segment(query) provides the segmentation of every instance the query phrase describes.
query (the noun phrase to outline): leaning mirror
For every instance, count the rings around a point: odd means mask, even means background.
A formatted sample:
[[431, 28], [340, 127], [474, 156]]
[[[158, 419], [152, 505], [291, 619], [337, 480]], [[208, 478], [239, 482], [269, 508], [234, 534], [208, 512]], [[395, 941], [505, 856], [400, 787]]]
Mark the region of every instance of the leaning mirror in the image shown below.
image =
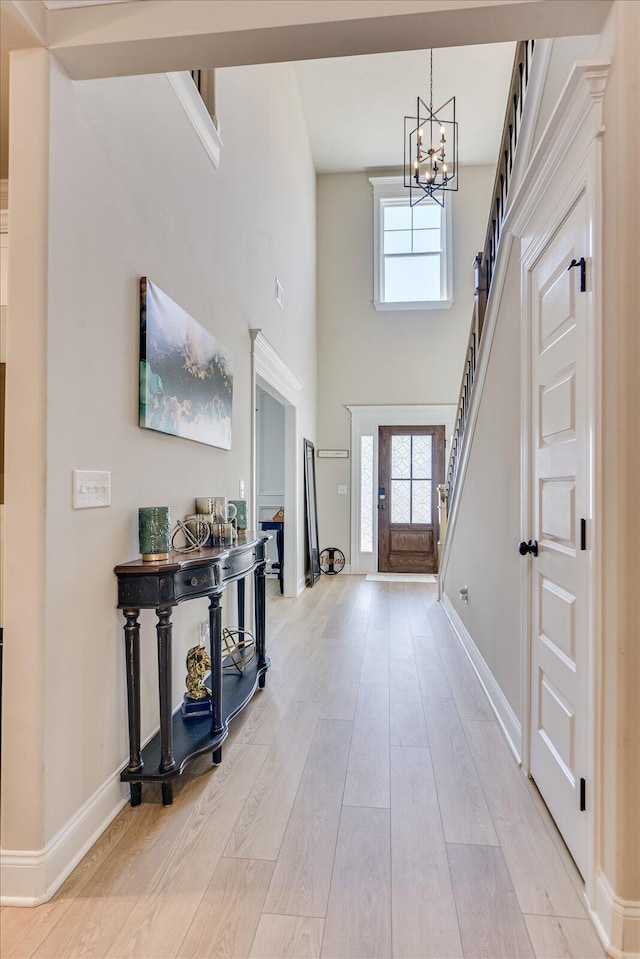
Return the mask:
[[306, 519], [308, 568], [306, 570], [306, 577], [308, 585], [313, 586], [320, 576], [317, 513], [316, 482], [315, 471], [315, 455], [314, 444], [305, 439], [304, 444], [305, 509]]

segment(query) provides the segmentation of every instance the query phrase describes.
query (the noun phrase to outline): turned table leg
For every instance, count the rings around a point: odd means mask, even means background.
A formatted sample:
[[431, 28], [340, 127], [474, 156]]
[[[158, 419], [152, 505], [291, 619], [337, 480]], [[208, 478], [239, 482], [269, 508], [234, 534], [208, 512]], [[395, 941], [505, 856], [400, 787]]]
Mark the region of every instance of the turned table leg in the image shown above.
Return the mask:
[[[258, 658], [258, 670], [266, 665], [265, 640], [266, 604], [265, 573], [266, 563], [262, 562], [257, 566], [254, 573], [255, 593], [255, 619], [256, 647]], [[264, 688], [266, 680], [266, 674], [263, 672], [258, 681], [259, 688]]]
[[[209, 612], [211, 673], [212, 705], [212, 736], [219, 736], [224, 730], [222, 719], [222, 623], [221, 596], [218, 592], [210, 596]], [[212, 752], [213, 764], [220, 764], [222, 756], [221, 746]]]
[[237, 595], [238, 617], [238, 627], [240, 631], [239, 640], [242, 644], [244, 641], [245, 615], [245, 583], [244, 578], [237, 580]]
[[[143, 766], [140, 753], [140, 652], [139, 648], [140, 628], [138, 618], [140, 610], [135, 607], [122, 610], [127, 623], [124, 628], [125, 642], [128, 720], [130, 756], [127, 773], [139, 773]], [[135, 806], [141, 804], [141, 783], [130, 783], [131, 806]]]
[[[173, 755], [171, 698], [172, 664], [171, 660], [172, 640], [171, 607], [162, 607], [155, 610], [159, 621], [156, 625], [157, 634], [158, 656], [159, 705], [160, 709], [160, 739], [161, 745], [160, 772], [169, 772], [175, 768], [175, 761]], [[172, 803], [172, 787], [171, 783], [164, 783], [163, 788], [163, 802], [166, 806]]]

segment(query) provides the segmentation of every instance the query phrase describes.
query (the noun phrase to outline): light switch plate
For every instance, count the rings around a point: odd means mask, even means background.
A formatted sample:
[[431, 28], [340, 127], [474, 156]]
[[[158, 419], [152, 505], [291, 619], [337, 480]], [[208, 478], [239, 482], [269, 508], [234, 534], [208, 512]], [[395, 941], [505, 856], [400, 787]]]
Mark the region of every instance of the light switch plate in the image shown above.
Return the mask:
[[337, 490], [338, 494], [341, 495], [347, 495], [348, 491], [348, 489], [347, 485], [338, 485]]
[[104, 507], [111, 505], [111, 471], [95, 471], [73, 470], [73, 509]]

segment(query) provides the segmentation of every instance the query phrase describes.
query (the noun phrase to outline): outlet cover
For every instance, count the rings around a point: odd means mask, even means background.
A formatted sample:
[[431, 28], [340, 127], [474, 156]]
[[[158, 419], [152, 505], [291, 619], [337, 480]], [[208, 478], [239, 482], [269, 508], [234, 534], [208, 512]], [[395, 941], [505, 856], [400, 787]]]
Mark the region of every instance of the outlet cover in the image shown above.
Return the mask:
[[93, 471], [73, 470], [73, 509], [104, 507], [111, 505], [111, 471]]

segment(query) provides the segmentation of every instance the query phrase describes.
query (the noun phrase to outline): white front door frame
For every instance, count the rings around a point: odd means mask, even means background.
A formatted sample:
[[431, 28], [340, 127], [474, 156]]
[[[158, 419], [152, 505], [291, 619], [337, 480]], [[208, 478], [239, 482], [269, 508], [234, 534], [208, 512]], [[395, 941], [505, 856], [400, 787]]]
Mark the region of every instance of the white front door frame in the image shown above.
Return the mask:
[[297, 455], [298, 415], [299, 394], [304, 385], [287, 365], [260, 329], [251, 329], [252, 374], [251, 378], [252, 446], [251, 495], [248, 513], [257, 522], [257, 468], [256, 405], [256, 390], [258, 385], [282, 404], [285, 410], [285, 480], [284, 503], [285, 516], [284, 535], [284, 561], [283, 591], [286, 596], [297, 596], [300, 591], [297, 572], [300, 558], [297, 550], [298, 536], [297, 521], [301, 489], [299, 459]]
[[[424, 405], [346, 405], [351, 417], [351, 523], [350, 572], [360, 574], [378, 571], [377, 498], [375, 494], [378, 486], [378, 426], [394, 426], [445, 425], [445, 465], [447, 460], [454, 428], [457, 409], [456, 404], [428, 404]], [[360, 552], [360, 540], [361, 492], [360, 488], [361, 464], [361, 440], [363, 436], [373, 436], [373, 476], [371, 492], [373, 514], [372, 543], [372, 552]]]

